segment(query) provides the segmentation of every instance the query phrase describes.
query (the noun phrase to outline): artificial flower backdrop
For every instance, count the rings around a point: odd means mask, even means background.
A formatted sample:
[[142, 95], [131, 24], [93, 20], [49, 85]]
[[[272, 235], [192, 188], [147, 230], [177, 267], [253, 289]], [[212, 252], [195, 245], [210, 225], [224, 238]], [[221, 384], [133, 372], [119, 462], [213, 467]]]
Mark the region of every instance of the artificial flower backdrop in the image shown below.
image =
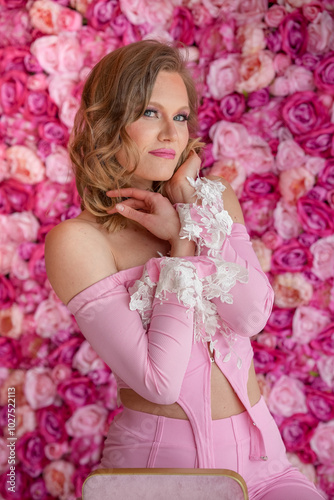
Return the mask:
[[[255, 364], [263, 394], [279, 426], [292, 462], [311, 478], [330, 499], [334, 498], [334, 87], [334, 0], [69, 0], [0, 0], [0, 329], [0, 420], [3, 433], [0, 442], [0, 498], [16, 500], [72, 500], [80, 495], [83, 480], [98, 462], [108, 426], [117, 412], [115, 383], [110, 371], [84, 340], [72, 316], [56, 297], [47, 281], [43, 256], [45, 234], [58, 222], [76, 216], [80, 210], [66, 147], [85, 76], [101, 56], [121, 46], [146, 37], [180, 41], [189, 48], [190, 65], [201, 97], [199, 133], [208, 144], [203, 171], [223, 175], [233, 186], [241, 202], [249, 232], [263, 269], [267, 272], [276, 293], [274, 310], [263, 332], [254, 339]], [[8, 492], [8, 439], [7, 400], [10, 387], [15, 387], [16, 411], [16, 445], [15, 492]]]

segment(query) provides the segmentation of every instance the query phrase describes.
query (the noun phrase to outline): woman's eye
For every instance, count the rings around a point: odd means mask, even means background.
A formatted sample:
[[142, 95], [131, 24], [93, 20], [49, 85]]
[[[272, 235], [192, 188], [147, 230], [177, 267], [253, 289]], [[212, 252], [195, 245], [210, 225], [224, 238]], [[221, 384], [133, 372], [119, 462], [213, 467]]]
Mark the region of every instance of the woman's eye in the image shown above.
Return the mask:
[[157, 111], [156, 110], [148, 109], [144, 111], [144, 116], [151, 117], [153, 117], [157, 115]]
[[174, 120], [184, 122], [184, 121], [188, 121], [189, 118], [188, 115], [184, 114], [179, 114], [174, 117]]

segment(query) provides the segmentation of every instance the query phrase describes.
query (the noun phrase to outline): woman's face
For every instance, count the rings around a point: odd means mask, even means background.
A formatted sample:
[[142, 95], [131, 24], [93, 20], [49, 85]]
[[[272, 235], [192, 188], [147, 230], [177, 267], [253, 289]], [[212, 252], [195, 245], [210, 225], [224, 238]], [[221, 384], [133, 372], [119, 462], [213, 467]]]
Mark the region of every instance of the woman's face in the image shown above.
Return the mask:
[[[188, 143], [189, 135], [187, 119], [190, 111], [186, 87], [180, 75], [174, 72], [161, 71], [158, 75], [154, 85], [150, 101], [143, 115], [136, 121], [126, 127], [127, 133], [137, 146], [140, 156], [140, 160], [133, 177], [133, 185], [145, 189], [149, 189], [154, 181], [166, 181], [172, 177], [181, 155]], [[117, 159], [121, 165], [126, 166], [124, 150], [117, 153]], [[130, 163], [129, 170], [134, 167]]]

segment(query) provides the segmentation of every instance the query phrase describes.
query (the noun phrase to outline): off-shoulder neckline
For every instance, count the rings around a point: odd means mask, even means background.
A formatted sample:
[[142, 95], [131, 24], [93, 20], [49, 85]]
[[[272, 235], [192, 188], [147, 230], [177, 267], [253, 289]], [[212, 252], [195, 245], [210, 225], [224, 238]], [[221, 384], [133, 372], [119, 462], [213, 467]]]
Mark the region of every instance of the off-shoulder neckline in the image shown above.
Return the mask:
[[[145, 264], [135, 266], [125, 269], [118, 271], [103, 278], [93, 283], [82, 290], [73, 296], [66, 305], [70, 310], [75, 304], [75, 302], [81, 298], [82, 294], [87, 293], [88, 290], [93, 291], [99, 288], [104, 288], [104, 284], [112, 281], [116, 286], [122, 284], [126, 281], [140, 278], [145, 267], [149, 265], [150, 262], [154, 261], [158, 261], [167, 257], [166, 255], [161, 257], [153, 257], [148, 260]], [[244, 224], [237, 222], [233, 222], [232, 226], [232, 230], [237, 228], [237, 226], [241, 226], [246, 231], [246, 228]], [[186, 258], [188, 259], [198, 258], [200, 256], [191, 256]], [[121, 279], [125, 275], [129, 274], [129, 277], [126, 279]], [[106, 287], [106, 291], [111, 289]]]

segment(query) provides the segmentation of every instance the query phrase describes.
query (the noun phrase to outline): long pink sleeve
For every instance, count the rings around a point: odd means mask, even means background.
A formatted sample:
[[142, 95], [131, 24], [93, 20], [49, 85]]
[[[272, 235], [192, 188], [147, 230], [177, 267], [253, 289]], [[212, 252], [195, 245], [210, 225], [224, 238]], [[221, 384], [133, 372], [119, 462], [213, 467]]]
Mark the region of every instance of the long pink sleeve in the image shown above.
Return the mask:
[[193, 310], [181, 303], [175, 293], [164, 292], [165, 300], [153, 297], [151, 321], [147, 329], [143, 327], [142, 318], [138, 312], [129, 308], [130, 296], [125, 286], [117, 280], [121, 272], [97, 282], [81, 292], [69, 302], [68, 308], [74, 315], [83, 334], [96, 352], [123, 381], [143, 397], [158, 404], [172, 404], [178, 399], [184, 375], [189, 361], [193, 337]]
[[217, 294], [209, 299], [215, 304], [218, 313], [225, 324], [236, 333], [245, 336], [253, 336], [263, 329], [269, 317], [272, 308], [274, 295], [268, 279], [262, 269], [254, 251], [247, 230], [243, 224], [233, 222], [229, 214], [224, 208], [222, 196], [225, 188], [220, 182], [204, 179], [188, 179], [190, 183], [195, 189], [195, 199], [201, 200], [201, 204], [177, 204], [176, 206], [181, 222], [181, 237], [194, 241], [197, 245], [198, 255], [206, 256], [218, 265], [222, 266], [224, 262], [237, 264], [246, 271], [243, 279], [237, 279], [231, 290], [233, 302], [227, 301], [224, 295]]
[[217, 298], [211, 299], [217, 308], [217, 312], [230, 329], [243, 336], [253, 336], [260, 332], [264, 327], [268, 319], [272, 309], [274, 293], [266, 275], [262, 270], [260, 264], [254, 251], [247, 230], [243, 224], [233, 223], [232, 230], [230, 235], [225, 240], [219, 255], [224, 261], [236, 263], [246, 268], [248, 272], [248, 283], [241, 283], [237, 281], [231, 292], [234, 300], [232, 305], [221, 301]]

